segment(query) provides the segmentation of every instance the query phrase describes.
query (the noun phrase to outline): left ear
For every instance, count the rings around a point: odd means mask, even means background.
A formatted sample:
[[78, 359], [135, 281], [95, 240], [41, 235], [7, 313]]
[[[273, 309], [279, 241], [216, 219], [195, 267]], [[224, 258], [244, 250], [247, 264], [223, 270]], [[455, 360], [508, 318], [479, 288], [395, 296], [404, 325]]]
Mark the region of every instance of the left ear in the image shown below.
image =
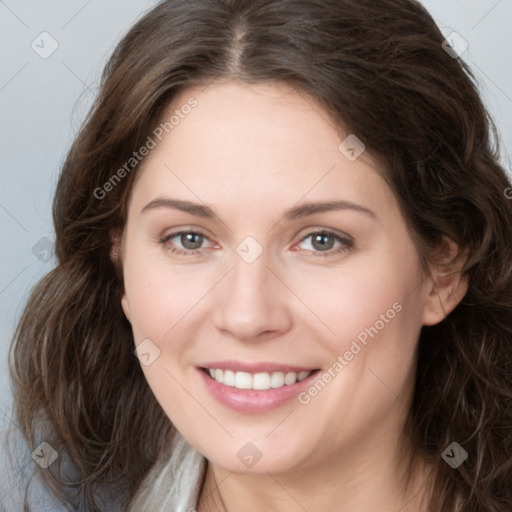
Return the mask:
[[459, 252], [458, 246], [451, 240], [444, 238], [442, 245], [447, 258], [451, 262], [447, 265], [437, 265], [430, 269], [429, 283], [427, 288], [428, 294], [425, 301], [423, 315], [423, 325], [434, 325], [442, 321], [458, 305], [465, 295], [468, 289], [468, 284], [467, 277], [462, 277], [460, 269], [456, 267], [461, 265], [462, 257], [456, 257]]

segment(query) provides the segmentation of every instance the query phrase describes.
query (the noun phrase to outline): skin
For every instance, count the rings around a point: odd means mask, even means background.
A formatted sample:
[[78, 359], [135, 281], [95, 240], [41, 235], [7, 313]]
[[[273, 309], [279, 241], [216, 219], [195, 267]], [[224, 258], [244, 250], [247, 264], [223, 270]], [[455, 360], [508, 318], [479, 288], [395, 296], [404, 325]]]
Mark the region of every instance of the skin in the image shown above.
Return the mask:
[[[166, 414], [188, 442], [209, 460], [198, 512], [214, 510], [275, 511], [330, 510], [355, 512], [425, 510], [420, 503], [429, 468], [424, 465], [405, 490], [404, 455], [413, 449], [401, 436], [414, 383], [417, 341], [421, 326], [438, 323], [458, 304], [467, 289], [457, 274], [445, 275], [433, 268], [428, 276], [422, 272], [419, 257], [395, 198], [368, 151], [351, 163], [337, 148], [346, 136], [315, 101], [285, 86], [231, 81], [187, 89], [174, 99], [164, 118], [193, 96], [199, 103], [146, 157], [132, 191], [120, 249], [125, 285], [122, 307], [132, 327], [136, 345], [149, 338], [161, 353], [152, 364], [142, 367], [151, 388]], [[366, 327], [372, 326], [396, 302], [403, 308], [306, 406], [293, 399], [274, 410], [255, 414], [233, 411], [217, 401], [206, 388], [195, 367], [204, 362], [231, 359], [247, 362], [276, 362], [327, 370]], [[376, 217], [351, 209], [321, 212], [288, 221], [283, 211], [306, 202], [346, 200], [373, 211]], [[173, 198], [209, 206], [217, 216], [209, 219], [163, 206], [140, 211], [153, 199]], [[203, 252], [193, 256], [179, 235], [162, 243], [162, 237], [187, 229], [204, 234]], [[351, 248], [334, 237], [328, 257], [307, 235], [327, 229], [353, 241]], [[246, 236], [252, 236], [264, 251], [253, 263], [246, 263], [235, 250]], [[247, 442], [255, 444], [263, 457], [250, 469], [237, 458], [237, 453]], [[189, 254], [173, 254], [172, 246]]]

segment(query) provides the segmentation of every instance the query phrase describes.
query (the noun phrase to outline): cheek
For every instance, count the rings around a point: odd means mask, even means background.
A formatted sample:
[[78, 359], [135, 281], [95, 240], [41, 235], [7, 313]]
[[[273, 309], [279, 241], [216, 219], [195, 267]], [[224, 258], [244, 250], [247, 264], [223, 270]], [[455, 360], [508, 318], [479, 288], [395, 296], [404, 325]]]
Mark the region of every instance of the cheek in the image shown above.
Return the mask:
[[177, 267], [173, 268], [163, 262], [161, 256], [153, 257], [147, 253], [135, 249], [127, 255], [124, 266], [125, 291], [130, 313], [130, 320], [135, 337], [136, 343], [145, 338], [154, 339], [156, 344], [160, 343], [173, 326], [191, 310], [201, 297], [202, 288], [198, 279], [193, 277], [199, 273], [192, 273], [188, 270]]
[[[333, 375], [332, 398], [334, 402], [346, 404], [353, 416], [363, 422], [364, 418], [378, 418], [391, 407], [395, 399], [395, 394], [405, 401], [413, 374], [417, 339], [421, 326], [422, 304], [422, 280], [415, 253], [411, 250], [406, 258], [400, 258], [391, 251], [381, 258], [372, 258], [371, 262], [361, 261], [340, 273], [322, 293], [318, 291], [311, 299], [323, 314], [323, 319], [335, 333], [323, 337], [331, 357], [328, 367]], [[366, 404], [363, 411], [359, 404]]]
[[[391, 326], [401, 326], [402, 317], [406, 316], [416, 326], [421, 313], [420, 302], [413, 306], [414, 298], [420, 290], [421, 276], [416, 255], [413, 249], [406, 247], [403, 251], [383, 250], [377, 254], [373, 253], [366, 256], [347, 259], [346, 263], [336, 268], [318, 270], [290, 276], [292, 287], [307, 308], [303, 307], [305, 313], [301, 322], [307, 322], [329, 341], [332, 351], [340, 352], [345, 349], [346, 344], [357, 337], [363, 340], [370, 337], [368, 330], [375, 334], [376, 328], [379, 336]], [[400, 259], [399, 252], [403, 255]]]
[[330, 357], [320, 378], [328, 383], [324, 386], [314, 383], [299, 398], [300, 404], [307, 404], [309, 418], [317, 418], [316, 423], [324, 422], [323, 429], [341, 442], [357, 438], [379, 423], [393, 411], [402, 410], [402, 404], [406, 403], [414, 380], [416, 345], [420, 327], [419, 314], [421, 301], [417, 293], [412, 293], [404, 286], [390, 290], [386, 288], [379, 290], [373, 289], [373, 294], [360, 296], [361, 302], [355, 303], [343, 298], [341, 307], [350, 308], [338, 311], [338, 317], [332, 316], [332, 325], [337, 334], [322, 339], [328, 344]]
[[200, 289], [198, 282], [185, 272], [175, 268], [170, 271], [170, 267], [140, 251], [134, 249], [126, 258], [124, 266], [125, 291], [130, 312], [130, 320], [136, 346], [145, 343], [143, 351], [151, 353], [151, 362], [147, 365], [140, 359], [144, 375], [157, 400], [168, 415], [174, 417], [178, 411], [186, 411], [190, 404], [190, 397], [179, 384], [184, 380], [180, 369], [187, 346], [186, 329], [190, 329], [190, 319], [199, 309], [193, 309], [204, 290]]
[[380, 272], [369, 271], [361, 277], [359, 287], [353, 281], [349, 289], [357, 300], [351, 302], [343, 298], [343, 305], [351, 311], [335, 325], [340, 334], [340, 342], [336, 347], [336, 355], [343, 356], [343, 372], [353, 395], [354, 403], [368, 403], [368, 414], [378, 416], [394, 402], [396, 395], [405, 402], [414, 369], [417, 340], [421, 328], [422, 298], [421, 276], [416, 265], [396, 265], [390, 259], [387, 264], [372, 267]]

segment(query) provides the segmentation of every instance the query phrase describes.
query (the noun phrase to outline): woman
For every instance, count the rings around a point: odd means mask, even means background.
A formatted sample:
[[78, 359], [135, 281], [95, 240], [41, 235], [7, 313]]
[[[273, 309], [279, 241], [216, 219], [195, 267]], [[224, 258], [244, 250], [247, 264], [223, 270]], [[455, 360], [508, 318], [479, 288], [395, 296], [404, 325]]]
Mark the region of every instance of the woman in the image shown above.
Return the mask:
[[40, 474], [65, 506], [86, 510], [251, 511], [255, 510], [420, 511], [509, 511], [512, 504], [511, 457], [512, 215], [509, 182], [490, 140], [492, 126], [465, 64], [450, 50], [429, 14], [415, 1], [167, 1], [146, 14], [123, 39], [106, 67], [99, 96], [63, 167], [53, 206], [58, 264], [35, 288], [20, 322], [12, 348], [17, 421], [44, 467]]

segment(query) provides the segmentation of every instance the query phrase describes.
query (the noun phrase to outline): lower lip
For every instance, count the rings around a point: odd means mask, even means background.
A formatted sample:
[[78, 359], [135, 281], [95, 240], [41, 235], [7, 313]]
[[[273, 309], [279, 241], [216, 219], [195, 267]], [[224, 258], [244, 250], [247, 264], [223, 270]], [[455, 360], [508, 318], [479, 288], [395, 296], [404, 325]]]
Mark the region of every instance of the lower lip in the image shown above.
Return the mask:
[[221, 403], [229, 408], [239, 412], [250, 413], [260, 413], [269, 411], [280, 406], [294, 398], [316, 377], [318, 370], [313, 371], [306, 379], [291, 385], [285, 385], [279, 388], [273, 388], [266, 390], [243, 390], [222, 384], [213, 379], [201, 369], [197, 369], [200, 375], [211, 394]]

